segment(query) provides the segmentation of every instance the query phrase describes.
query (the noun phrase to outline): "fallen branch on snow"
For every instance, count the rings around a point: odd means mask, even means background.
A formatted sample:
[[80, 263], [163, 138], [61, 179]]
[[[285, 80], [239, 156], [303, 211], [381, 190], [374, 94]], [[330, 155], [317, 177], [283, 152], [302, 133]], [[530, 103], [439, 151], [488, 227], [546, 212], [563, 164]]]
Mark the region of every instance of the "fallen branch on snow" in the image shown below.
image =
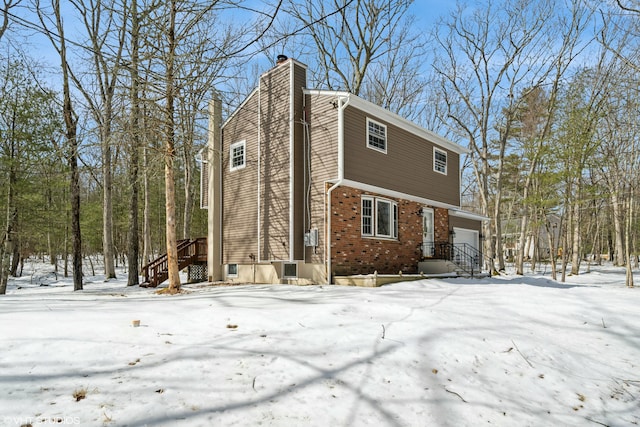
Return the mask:
[[461, 395], [456, 392], [450, 390], [445, 387], [444, 386], [444, 390], [449, 393], [453, 394], [460, 398], [464, 403], [468, 403]]
[[511, 342], [512, 342], [514, 347], [522, 357], [529, 365], [529, 366], [533, 368], [533, 366], [531, 362], [527, 359], [519, 349], [518, 347], [512, 339]]

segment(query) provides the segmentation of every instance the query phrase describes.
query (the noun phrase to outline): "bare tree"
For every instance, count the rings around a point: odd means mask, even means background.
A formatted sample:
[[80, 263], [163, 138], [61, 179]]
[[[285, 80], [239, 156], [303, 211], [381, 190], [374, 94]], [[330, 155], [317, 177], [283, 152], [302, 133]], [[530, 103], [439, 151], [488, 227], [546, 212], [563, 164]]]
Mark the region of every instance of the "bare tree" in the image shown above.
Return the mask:
[[[74, 290], [83, 290], [82, 273], [82, 243], [80, 221], [80, 181], [78, 159], [77, 116], [72, 103], [69, 65], [67, 61], [67, 49], [62, 14], [59, 0], [51, 0], [50, 10], [46, 10], [39, 0], [36, 0], [36, 11], [44, 32], [59, 56], [62, 74], [63, 98], [63, 116], [65, 127], [65, 135], [67, 155], [70, 171], [70, 186], [72, 245], [72, 258]], [[53, 19], [50, 19], [50, 13], [53, 13]]]
[[[587, 9], [578, 2], [574, 2], [573, 7], [566, 15], [557, 16], [557, 27], [553, 29], [554, 38], [560, 40], [558, 49], [550, 59], [550, 69], [543, 72], [550, 77], [545, 83], [549, 88], [548, 96], [537, 101], [542, 103], [542, 111], [537, 110], [531, 103], [525, 103], [532, 107], [523, 113], [520, 134], [528, 143], [528, 149], [523, 152], [529, 154], [528, 163], [522, 190], [522, 197], [523, 203], [516, 263], [516, 274], [524, 274], [525, 246], [528, 240], [529, 222], [533, 212], [530, 196], [539, 161], [544, 152], [545, 145], [549, 143], [553, 121], [557, 107], [557, 98], [561, 83], [565, 78], [576, 57], [581, 53], [584, 46], [580, 41], [590, 20], [590, 14]], [[533, 95], [541, 93], [538, 89], [529, 93]]]
[[344, 90], [360, 96], [413, 120], [421, 117], [423, 106], [422, 97], [426, 82], [419, 73], [425, 58], [423, 34], [416, 33], [415, 22], [408, 12], [413, 0], [336, 0], [321, 2], [310, 0], [289, 0], [286, 10], [302, 27], [301, 33], [309, 37], [310, 62], [318, 65], [310, 68], [313, 83], [331, 90]]
[[[84, 83], [72, 71], [70, 74], [75, 86], [83, 96], [98, 126], [102, 157], [102, 173], [103, 207], [102, 213], [103, 221], [103, 252], [105, 275], [106, 280], [116, 277], [114, 261], [115, 254], [113, 237], [112, 156], [112, 148], [113, 144], [112, 129], [114, 118], [114, 99], [121, 69], [126, 21], [118, 22], [116, 1], [79, 0], [71, 2], [84, 26], [87, 42], [89, 57], [89, 62], [93, 71], [90, 75], [91, 83]], [[92, 93], [84, 87], [97, 88], [97, 94]], [[126, 14], [122, 17], [126, 19]]]
[[129, 209], [129, 222], [127, 247], [128, 267], [128, 277], [127, 286], [139, 285], [139, 235], [138, 230], [139, 220], [138, 216], [139, 192], [139, 157], [141, 142], [140, 126], [141, 120], [139, 79], [140, 19], [137, 0], [131, 0], [128, 12], [131, 20], [130, 41], [131, 56], [129, 69], [131, 78], [130, 99], [131, 106], [129, 131], [130, 141], [128, 145], [129, 157], [128, 173], [131, 190]]
[[20, 4], [21, 0], [3, 0], [2, 5], [0, 9], [0, 40], [6, 31], [8, 27], [10, 20], [10, 12], [12, 8], [14, 8]]
[[461, 5], [437, 29], [434, 37], [437, 49], [434, 70], [438, 77], [442, 96], [447, 105], [443, 121], [449, 123], [460, 140], [469, 141], [473, 170], [479, 189], [482, 213], [492, 218], [491, 224], [485, 226], [485, 252], [492, 261], [489, 268], [492, 273], [496, 271], [494, 261], [498, 259], [499, 269], [504, 269], [504, 259], [502, 251], [501, 212], [504, 159], [510, 134], [521, 97], [514, 96], [527, 88], [534, 88], [546, 81], [555, 58], [552, 47], [555, 41], [547, 23], [552, 19], [555, 5], [552, 0], [545, 1], [499, 2], [488, 1], [485, 8], [470, 11]]

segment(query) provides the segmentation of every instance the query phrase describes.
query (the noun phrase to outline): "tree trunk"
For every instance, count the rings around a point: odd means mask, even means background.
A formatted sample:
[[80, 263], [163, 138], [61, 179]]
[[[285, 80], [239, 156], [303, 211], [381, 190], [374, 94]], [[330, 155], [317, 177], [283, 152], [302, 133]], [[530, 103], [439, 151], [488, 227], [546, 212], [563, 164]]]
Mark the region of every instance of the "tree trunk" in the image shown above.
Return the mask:
[[63, 28], [60, 4], [56, 0], [55, 14], [57, 26], [60, 35], [59, 50], [61, 60], [63, 91], [63, 114], [65, 126], [65, 138], [68, 145], [68, 161], [70, 169], [71, 224], [72, 238], [72, 259], [74, 291], [83, 290], [82, 275], [82, 246], [80, 216], [80, 181], [78, 160], [77, 122], [73, 108], [71, 99], [68, 64], [66, 57], [66, 45]]
[[580, 234], [581, 224], [580, 205], [579, 200], [575, 200], [573, 207], [573, 218], [574, 218], [572, 230], [572, 254], [571, 275], [578, 275], [580, 266], [581, 256], [581, 236]]
[[618, 195], [619, 189], [615, 187], [614, 183], [608, 181], [610, 194], [611, 205], [613, 213], [614, 237], [615, 248], [614, 259], [614, 265], [619, 266], [624, 265], [625, 254], [624, 249], [624, 227], [622, 219], [623, 218], [620, 205], [622, 203]]
[[169, 292], [178, 292], [181, 286], [179, 274], [179, 263], [177, 253], [176, 216], [175, 189], [175, 175], [174, 171], [175, 149], [174, 93], [175, 89], [174, 84], [175, 77], [174, 72], [176, 43], [175, 36], [176, 17], [177, 9], [176, 0], [171, 0], [170, 5], [170, 11], [168, 33], [168, 55], [166, 67], [166, 108], [165, 162], [166, 231]]
[[[626, 256], [625, 277], [625, 283], [627, 287], [634, 288], [634, 280], [632, 268], [631, 253], [631, 240], [632, 238], [631, 227], [634, 217], [634, 202], [633, 197], [629, 196], [627, 199], [625, 226], [625, 252]], [[631, 190], [629, 194], [634, 194]]]
[[183, 213], [183, 238], [186, 239], [190, 237], [190, 227], [192, 215], [193, 192], [191, 188], [191, 178], [192, 172], [191, 159], [187, 158], [187, 153], [190, 153], [190, 150], [185, 149], [184, 164], [184, 189], [185, 201]]
[[116, 278], [114, 262], [113, 220], [112, 188], [111, 159], [111, 146], [110, 133], [106, 130], [109, 125], [103, 124], [102, 144], [103, 178], [103, 246], [104, 268], [105, 280]]
[[129, 221], [127, 253], [128, 265], [128, 286], [134, 286], [139, 284], [139, 272], [138, 268], [139, 254], [138, 213], [138, 206], [139, 184], [138, 180], [139, 160], [140, 132], [139, 126], [140, 120], [139, 95], [139, 84], [138, 67], [139, 59], [138, 55], [139, 47], [139, 24], [137, 6], [137, 0], [132, 0], [131, 7], [131, 17], [132, 21], [131, 40], [132, 47], [131, 62], [131, 128], [130, 126], [131, 137], [129, 158], [129, 184], [131, 188], [129, 211]]
[[[17, 218], [17, 208], [14, 206], [13, 185], [10, 181], [8, 186], [7, 201], [7, 221], [3, 243], [0, 253], [0, 295], [6, 294], [8, 279], [11, 267], [11, 255], [13, 252], [14, 241], [13, 243], [14, 229]], [[9, 175], [13, 175], [12, 171]]]
[[147, 148], [143, 147], [143, 186], [144, 190], [143, 224], [143, 252], [142, 263], [145, 265], [151, 261], [151, 241], [150, 218], [150, 200], [149, 189], [148, 166], [148, 157]]

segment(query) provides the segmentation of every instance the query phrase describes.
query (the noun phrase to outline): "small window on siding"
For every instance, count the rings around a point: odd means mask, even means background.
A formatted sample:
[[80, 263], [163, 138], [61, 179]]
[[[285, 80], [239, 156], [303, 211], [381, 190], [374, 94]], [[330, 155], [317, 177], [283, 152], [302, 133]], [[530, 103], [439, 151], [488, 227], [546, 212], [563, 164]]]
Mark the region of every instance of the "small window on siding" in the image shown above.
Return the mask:
[[438, 149], [434, 147], [434, 171], [447, 175], [447, 152]]
[[232, 277], [237, 277], [238, 275], [238, 265], [236, 264], [228, 264], [227, 267], [227, 276]]
[[367, 119], [367, 145], [368, 147], [381, 152], [386, 153], [387, 149], [387, 130], [386, 125], [380, 123], [370, 119]]
[[298, 267], [297, 263], [284, 263], [283, 266], [283, 278], [297, 278], [298, 276]]
[[242, 141], [235, 143], [230, 146], [230, 170], [232, 171], [244, 168], [246, 165], [246, 141]]

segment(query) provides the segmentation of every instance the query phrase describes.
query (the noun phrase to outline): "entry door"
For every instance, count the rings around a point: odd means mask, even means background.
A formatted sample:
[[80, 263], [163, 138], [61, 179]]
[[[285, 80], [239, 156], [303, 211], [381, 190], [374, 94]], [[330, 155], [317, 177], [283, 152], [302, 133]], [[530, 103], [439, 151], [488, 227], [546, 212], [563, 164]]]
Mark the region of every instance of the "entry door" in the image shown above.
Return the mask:
[[434, 213], [433, 209], [427, 208], [423, 208], [423, 214], [422, 212], [423, 222], [423, 238], [422, 253], [424, 257], [433, 257], [435, 252], [434, 239]]

